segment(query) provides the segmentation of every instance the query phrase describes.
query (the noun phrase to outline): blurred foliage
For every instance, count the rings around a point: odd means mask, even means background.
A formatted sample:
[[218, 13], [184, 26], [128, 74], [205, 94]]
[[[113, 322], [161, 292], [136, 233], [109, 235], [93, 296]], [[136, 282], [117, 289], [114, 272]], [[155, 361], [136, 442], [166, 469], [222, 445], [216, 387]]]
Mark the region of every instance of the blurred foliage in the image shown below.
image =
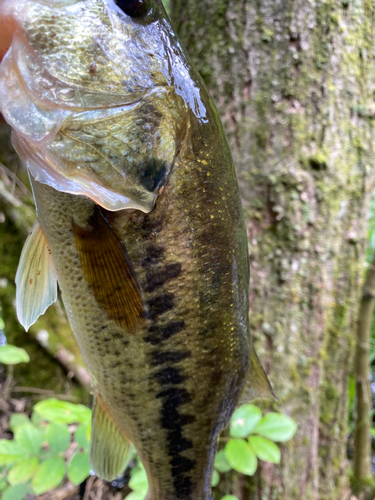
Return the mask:
[[14, 413], [10, 420], [10, 428], [14, 436], [13, 440], [0, 439], [0, 488], [3, 500], [23, 500], [29, 494], [42, 494], [58, 486], [66, 477], [74, 484], [79, 485], [88, 477], [90, 470], [88, 454], [91, 426], [91, 412], [87, 407], [53, 399], [47, 399], [35, 405], [30, 419], [23, 413]]
[[29, 362], [30, 359], [27, 353], [24, 349], [11, 345], [5, 344], [7, 345], [0, 346], [0, 363], [11, 365], [18, 364], [22, 362]]

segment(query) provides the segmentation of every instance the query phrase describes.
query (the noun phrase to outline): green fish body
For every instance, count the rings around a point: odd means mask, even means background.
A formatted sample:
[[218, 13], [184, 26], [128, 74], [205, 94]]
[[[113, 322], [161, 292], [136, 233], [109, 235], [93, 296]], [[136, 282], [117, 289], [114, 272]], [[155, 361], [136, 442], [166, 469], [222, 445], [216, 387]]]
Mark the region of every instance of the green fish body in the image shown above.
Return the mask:
[[1, 8], [19, 24], [11, 48], [0, 67], [1, 112], [14, 129], [13, 143], [30, 172], [38, 220], [24, 248], [17, 276], [17, 309], [20, 320], [27, 329], [56, 297], [58, 281], [69, 320], [93, 381], [94, 403], [90, 459], [96, 474], [111, 481], [126, 468], [132, 442], [148, 474], [150, 500], [211, 500], [211, 480], [217, 439], [238, 403], [249, 375], [256, 395], [270, 389], [251, 345], [248, 316], [248, 293], [249, 277], [247, 239], [237, 182], [229, 148], [213, 104], [203, 84], [189, 62], [171, 28], [161, 4], [153, 1], [139, 2], [140, 10], [130, 15], [112, 0], [56, 1], [7, 0]]

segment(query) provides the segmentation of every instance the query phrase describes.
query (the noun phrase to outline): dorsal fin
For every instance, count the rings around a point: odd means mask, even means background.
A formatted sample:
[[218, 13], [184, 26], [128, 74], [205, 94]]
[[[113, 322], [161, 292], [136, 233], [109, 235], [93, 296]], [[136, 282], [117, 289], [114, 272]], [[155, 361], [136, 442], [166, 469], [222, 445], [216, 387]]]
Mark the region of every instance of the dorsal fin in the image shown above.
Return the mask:
[[132, 442], [117, 427], [102, 399], [95, 391], [94, 393], [91, 439], [90, 448], [90, 462], [95, 472], [99, 477], [108, 481], [112, 481], [124, 471], [132, 455]]
[[86, 228], [82, 228], [73, 222], [73, 230], [77, 247], [85, 277], [92, 289], [98, 303], [112, 320], [130, 333], [134, 333], [138, 331], [144, 326], [146, 314], [145, 305], [141, 294], [141, 290], [124, 246], [115, 233], [105, 217], [102, 210], [97, 205], [93, 215], [89, 220], [89, 224]]
[[278, 399], [274, 392], [266, 374], [260, 362], [254, 347], [252, 345], [250, 353], [250, 369], [240, 400], [240, 405], [248, 403], [253, 400], [259, 398], [267, 398]]
[[26, 331], [46, 310], [51, 304], [57, 300], [57, 280], [48, 244], [38, 220], [37, 219], [26, 241], [22, 251], [18, 268], [15, 279], [16, 285], [16, 309], [19, 322], [23, 325]]

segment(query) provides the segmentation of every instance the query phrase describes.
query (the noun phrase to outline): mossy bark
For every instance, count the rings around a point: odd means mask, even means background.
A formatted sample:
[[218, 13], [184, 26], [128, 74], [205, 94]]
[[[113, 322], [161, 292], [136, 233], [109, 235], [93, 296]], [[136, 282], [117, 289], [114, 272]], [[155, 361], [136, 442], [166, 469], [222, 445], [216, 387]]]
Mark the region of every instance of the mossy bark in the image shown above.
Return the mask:
[[346, 446], [348, 428], [347, 386], [355, 338], [355, 326], [362, 280], [369, 194], [374, 185], [374, 48], [375, 21], [373, 3], [369, 1], [336, 0], [171, 0], [172, 20], [189, 54], [204, 78], [222, 117], [236, 164], [247, 222], [251, 266], [250, 317], [257, 348], [280, 400], [278, 408], [293, 417], [299, 424], [297, 436], [283, 447], [281, 466], [262, 464], [254, 480], [224, 486], [218, 493], [237, 493], [241, 499], [332, 500], [345, 499], [348, 493]]

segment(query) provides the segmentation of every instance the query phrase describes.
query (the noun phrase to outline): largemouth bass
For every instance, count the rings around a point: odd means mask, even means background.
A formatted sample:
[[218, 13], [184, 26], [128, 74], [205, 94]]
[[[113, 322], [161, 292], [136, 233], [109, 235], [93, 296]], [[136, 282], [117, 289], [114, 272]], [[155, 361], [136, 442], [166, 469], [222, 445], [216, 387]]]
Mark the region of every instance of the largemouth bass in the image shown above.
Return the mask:
[[16, 278], [18, 316], [26, 330], [56, 298], [58, 282], [70, 323], [93, 381], [94, 402], [90, 459], [96, 474], [110, 481], [124, 471], [129, 459], [130, 442], [134, 444], [146, 470], [149, 482], [149, 500], [211, 500], [211, 478], [218, 434], [226, 424], [245, 390], [254, 395], [269, 393], [270, 387], [251, 345], [248, 316], [249, 269], [246, 232], [235, 172], [229, 148], [214, 106], [203, 83], [191, 65], [171, 27], [160, 0], [6, 0], [1, 3], [2, 16], [16, 25], [11, 45], [0, 67], [1, 112], [13, 129], [13, 144], [30, 173], [37, 211], [37, 221], [25, 245]]

